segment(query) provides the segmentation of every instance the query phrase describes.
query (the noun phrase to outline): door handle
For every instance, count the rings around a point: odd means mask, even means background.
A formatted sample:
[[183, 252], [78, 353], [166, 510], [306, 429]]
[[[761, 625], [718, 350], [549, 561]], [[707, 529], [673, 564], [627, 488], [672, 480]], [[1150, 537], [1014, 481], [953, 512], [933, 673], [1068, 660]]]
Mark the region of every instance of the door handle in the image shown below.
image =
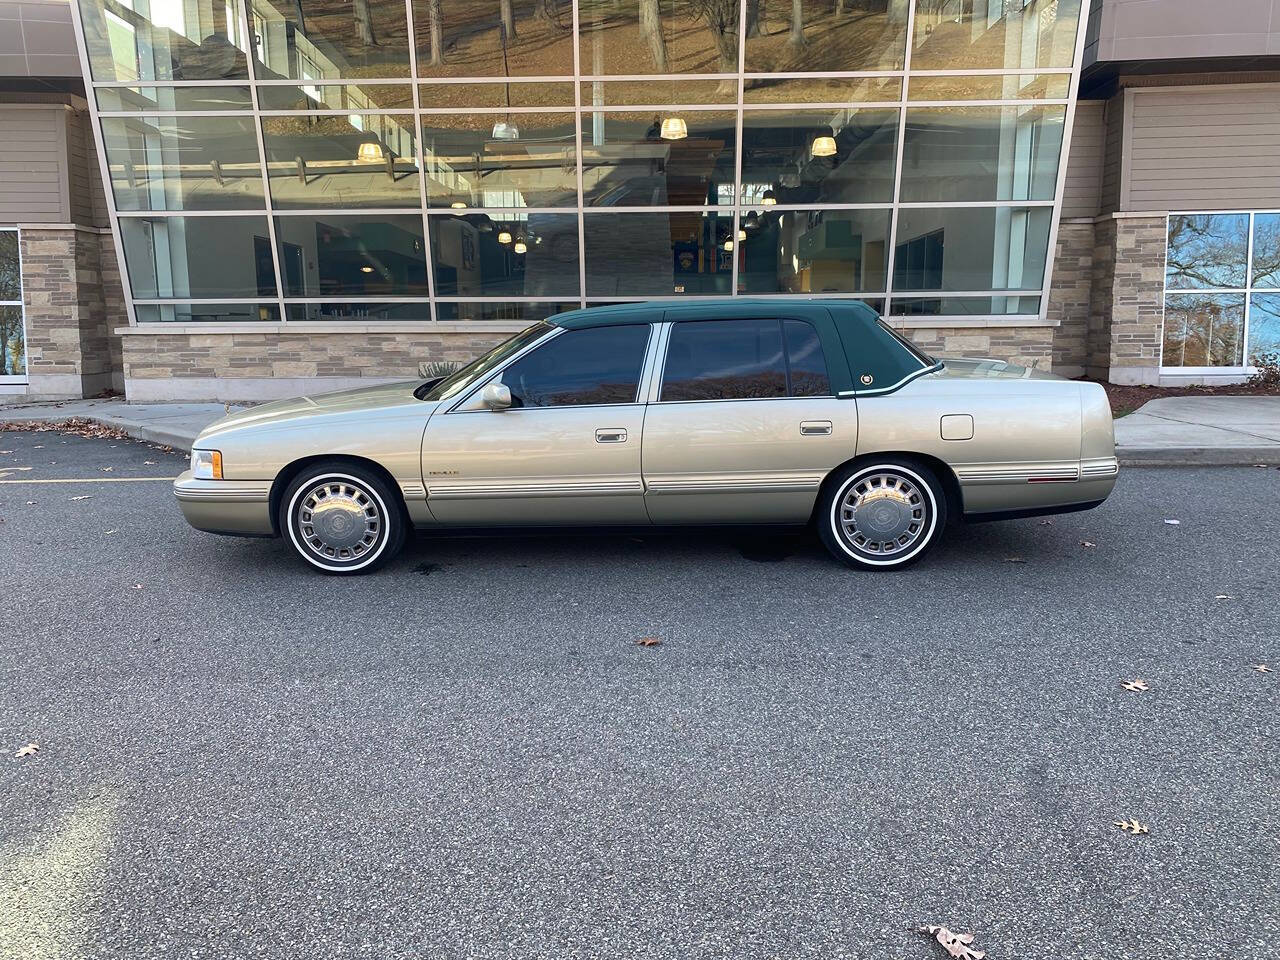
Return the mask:
[[595, 431], [595, 438], [598, 443], [621, 443], [627, 441], [627, 431], [623, 428], [600, 428]]
[[803, 436], [828, 436], [832, 434], [833, 430], [831, 421], [802, 421], [800, 425], [800, 431]]

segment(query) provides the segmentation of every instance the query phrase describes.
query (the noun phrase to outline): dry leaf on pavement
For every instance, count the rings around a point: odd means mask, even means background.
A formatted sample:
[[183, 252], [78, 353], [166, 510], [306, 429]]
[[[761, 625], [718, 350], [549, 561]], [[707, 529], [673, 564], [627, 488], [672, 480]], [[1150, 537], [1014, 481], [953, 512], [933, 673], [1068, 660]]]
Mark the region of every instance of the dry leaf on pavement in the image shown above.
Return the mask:
[[1164, 523], [1168, 525], [1180, 525], [1181, 521], [1178, 519], [1165, 519]]
[[1215, 596], [1214, 600], [1228, 600], [1235, 599], [1234, 595], [1221, 594]]
[[1051, 518], [1044, 518], [1040, 520], [1040, 525], [1053, 525], [1055, 521]]
[[643, 637], [635, 641], [636, 645], [643, 647], [651, 647], [661, 645], [662, 641], [661, 638], [649, 636], [650, 637]]
[[140, 583], [136, 583], [130, 587], [132, 589], [139, 590], [143, 589], [143, 585]]
[[1271, 668], [1265, 664], [1258, 664], [1254, 665], [1253, 669], [1257, 672], [1263, 673], [1272, 672]]
[[1086, 540], [1081, 540], [1080, 545], [1086, 548], [1092, 548], [1096, 547], [1096, 543]]
[[1135, 819], [1127, 821], [1116, 821], [1115, 825], [1119, 827], [1124, 831], [1134, 835], [1145, 834], [1149, 833], [1149, 827]]
[[80, 495], [78, 496], [74, 496], [70, 498], [70, 501], [81, 501], [94, 498], [92, 495]]
[[1141, 679], [1135, 679], [1135, 680], [1122, 683], [1124, 689], [1131, 691], [1145, 691], [1149, 690], [1149, 686]]
[[919, 932], [932, 936], [946, 950], [949, 957], [961, 960], [981, 960], [986, 954], [982, 951], [973, 950], [970, 946], [975, 936], [971, 933], [955, 933], [943, 926], [930, 925], [919, 928]]
[[39, 750], [39, 745], [33, 742], [29, 742], [27, 745], [19, 749], [15, 754], [15, 758], [21, 758], [35, 755]]
[[1028, 562], [1023, 558], [1018, 556], [1013, 556], [1005, 558], [1005, 562], [1010, 563], [1024, 563]]

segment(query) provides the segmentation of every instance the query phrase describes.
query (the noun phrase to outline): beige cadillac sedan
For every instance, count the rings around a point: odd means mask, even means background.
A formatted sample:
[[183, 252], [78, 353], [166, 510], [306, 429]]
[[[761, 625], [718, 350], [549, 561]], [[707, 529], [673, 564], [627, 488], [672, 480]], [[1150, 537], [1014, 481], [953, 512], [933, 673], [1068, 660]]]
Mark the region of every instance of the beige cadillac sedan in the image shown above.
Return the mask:
[[830, 553], [852, 566], [869, 569], [900, 568], [919, 560], [941, 536], [949, 517], [984, 520], [1083, 510], [1098, 506], [1112, 491], [1118, 473], [1110, 408], [1102, 388], [990, 360], [937, 360], [921, 354], [858, 302], [732, 299], [683, 304], [635, 304], [574, 311], [535, 324], [448, 377], [271, 403], [228, 416], [204, 430], [194, 443], [191, 468], [175, 481], [176, 496], [188, 523], [203, 531], [246, 536], [283, 536], [305, 563], [328, 574], [370, 572], [396, 554], [411, 531], [448, 528], [659, 527], [727, 524], [814, 525]]

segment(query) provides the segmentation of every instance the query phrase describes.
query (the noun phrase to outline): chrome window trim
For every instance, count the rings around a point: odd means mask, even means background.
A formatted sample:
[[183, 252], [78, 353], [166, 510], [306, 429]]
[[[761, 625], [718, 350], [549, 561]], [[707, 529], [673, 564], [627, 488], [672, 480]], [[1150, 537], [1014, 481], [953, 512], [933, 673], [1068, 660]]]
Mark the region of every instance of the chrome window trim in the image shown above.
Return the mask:
[[940, 372], [945, 366], [942, 361], [937, 361], [933, 365], [915, 370], [892, 385], [886, 387], [862, 390], [841, 391], [840, 397], [859, 397], [883, 395], [896, 391], [910, 382], [930, 373]]

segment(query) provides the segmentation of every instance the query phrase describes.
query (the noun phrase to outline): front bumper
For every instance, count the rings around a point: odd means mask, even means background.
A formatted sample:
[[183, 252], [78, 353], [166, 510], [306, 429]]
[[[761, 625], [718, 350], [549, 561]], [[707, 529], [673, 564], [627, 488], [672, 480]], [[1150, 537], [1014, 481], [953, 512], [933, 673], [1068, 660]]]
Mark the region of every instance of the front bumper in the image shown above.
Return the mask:
[[244, 536], [272, 536], [276, 534], [270, 510], [271, 481], [219, 480], [204, 480], [194, 478], [189, 470], [182, 473], [174, 482], [174, 493], [186, 521], [194, 528], [208, 532]]

